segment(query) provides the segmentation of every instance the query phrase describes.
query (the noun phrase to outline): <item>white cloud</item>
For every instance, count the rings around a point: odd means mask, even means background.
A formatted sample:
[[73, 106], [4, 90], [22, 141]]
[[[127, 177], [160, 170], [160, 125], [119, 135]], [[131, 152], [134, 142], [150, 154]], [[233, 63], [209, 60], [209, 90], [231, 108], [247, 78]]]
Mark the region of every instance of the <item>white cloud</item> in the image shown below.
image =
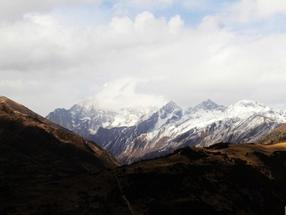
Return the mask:
[[145, 94], [141, 92], [137, 92], [137, 87], [138, 83], [143, 83], [147, 81], [142, 80], [138, 80], [130, 78], [119, 79], [108, 82], [104, 84], [102, 89], [94, 96], [90, 98], [93, 102], [97, 100], [98, 106], [99, 106], [105, 109], [109, 109], [114, 110], [126, 107], [140, 107], [144, 108], [153, 107], [159, 107], [163, 105], [166, 101], [164, 97], [156, 95]]
[[0, 21], [13, 20], [17, 19], [22, 18], [22, 16], [28, 13], [37, 12], [45, 12], [57, 7], [67, 5], [71, 6], [80, 3], [92, 3], [98, 5], [101, 3], [101, 0], [46, 0], [42, 1], [36, 0], [17, 0], [7, 1], [3, 0], [1, 1], [0, 2]]
[[284, 0], [270, 0], [272, 1], [266, 0], [240, 0], [240, 1], [230, 6], [230, 14], [231, 16], [238, 19], [238, 21], [246, 22], [252, 19], [265, 19], [270, 17], [274, 15], [277, 15], [286, 14], [286, 1]]
[[257, 11], [258, 15], [265, 17], [273, 15], [278, 14], [286, 13], [286, 1], [284, 0], [271, 0], [273, 1], [265, 0], [256, 0], [257, 7]]
[[172, 0], [156, 0], [158, 1], [150, 0], [134, 0], [132, 1], [128, 1], [129, 5], [130, 3], [137, 4], [139, 6], [147, 6], [145, 5], [152, 6], [164, 6], [168, 5], [166, 6], [173, 4], [174, 1]]
[[203, 11], [211, 9], [213, 9], [213, 6], [217, 5], [217, 3], [220, 4], [220, 2], [215, 2], [212, 0], [155, 0], [157, 1], [151, 0], [116, 0], [112, 1], [114, 2], [113, 8], [116, 12], [118, 14], [124, 14], [129, 10], [134, 10], [138, 12], [138, 11], [147, 10], [152, 11], [168, 9], [170, 10], [175, 9], [179, 9], [193, 11], [197, 10], [198, 11]]
[[134, 18], [126, 16], [114, 16], [109, 23], [84, 26], [67, 24], [52, 14], [40, 14], [34, 13], [26, 14], [23, 19], [10, 23], [0, 23], [0, 30], [0, 93], [18, 100], [44, 114], [56, 107], [67, 107], [78, 101], [90, 96], [95, 96], [105, 106], [115, 106], [157, 103], [161, 103], [166, 98], [174, 100], [183, 105], [192, 105], [206, 98], [211, 98], [222, 103], [229, 103], [241, 99], [257, 99], [267, 103], [278, 104], [286, 94], [283, 83], [286, 78], [285, 70], [286, 40], [286, 33], [272, 33], [264, 35], [259, 32], [249, 34], [241, 31], [234, 32], [223, 26], [225, 14], [218, 14], [204, 17], [197, 27], [186, 25], [180, 15], [175, 15], [171, 18], [159, 17], [150, 12], [146, 11], [136, 15]]
[[184, 25], [184, 21], [182, 19], [179, 15], [175, 15], [177, 16], [172, 17], [169, 22], [168, 24], [170, 29], [171, 34], [172, 33], [176, 33], [180, 32]]
[[115, 13], [115, 14], [120, 15], [125, 14], [131, 11], [138, 11], [155, 9], [165, 9], [170, 7], [174, 5], [176, 1], [177, 0], [155, 0], [157, 1], [151, 0], [114, 0], [113, 3], [113, 9]]

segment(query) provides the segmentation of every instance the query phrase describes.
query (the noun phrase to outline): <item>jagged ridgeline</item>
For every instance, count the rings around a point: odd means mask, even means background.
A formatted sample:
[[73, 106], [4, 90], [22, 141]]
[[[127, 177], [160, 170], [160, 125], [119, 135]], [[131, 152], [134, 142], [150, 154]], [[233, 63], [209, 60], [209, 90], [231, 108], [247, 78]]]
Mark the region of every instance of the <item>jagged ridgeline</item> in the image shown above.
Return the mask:
[[91, 101], [82, 103], [75, 105], [69, 110], [63, 109], [58, 109], [48, 115], [47, 118], [81, 135], [86, 138], [96, 142], [124, 163], [130, 163], [138, 160], [150, 158], [163, 155], [185, 146], [209, 146], [220, 142], [239, 143], [250, 143], [255, 142], [269, 133], [280, 124], [286, 122], [286, 113], [283, 111], [275, 110], [257, 102], [244, 100], [238, 102], [227, 107], [217, 104], [211, 100], [207, 100], [194, 107], [188, 108], [183, 108], [173, 102], [169, 102], [164, 106], [160, 108], [152, 107], [138, 110], [129, 108], [118, 110], [117, 112], [100, 109], [97, 104]]

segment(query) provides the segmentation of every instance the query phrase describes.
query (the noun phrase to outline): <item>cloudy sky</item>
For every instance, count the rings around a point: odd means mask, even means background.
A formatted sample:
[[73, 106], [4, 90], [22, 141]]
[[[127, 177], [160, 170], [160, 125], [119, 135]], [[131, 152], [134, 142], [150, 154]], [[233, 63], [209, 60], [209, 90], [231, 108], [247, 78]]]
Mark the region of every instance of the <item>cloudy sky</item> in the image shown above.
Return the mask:
[[272, 106], [286, 108], [286, 0], [130, 0], [18, 0], [4, 1], [0, 0], [0, 94], [16, 100], [44, 115], [58, 107], [68, 107], [86, 98], [94, 97], [103, 106], [113, 108], [141, 105], [159, 105], [168, 100], [173, 100], [184, 106], [191, 106], [208, 98], [222, 104], [229, 104], [241, 99], [253, 99]]

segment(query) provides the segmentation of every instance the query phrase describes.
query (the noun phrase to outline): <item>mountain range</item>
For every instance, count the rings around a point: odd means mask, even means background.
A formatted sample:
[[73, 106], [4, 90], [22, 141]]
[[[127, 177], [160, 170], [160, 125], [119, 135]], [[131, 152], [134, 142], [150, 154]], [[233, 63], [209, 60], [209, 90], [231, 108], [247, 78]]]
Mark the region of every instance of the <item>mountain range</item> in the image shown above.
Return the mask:
[[[0, 214], [7, 215], [45, 214], [62, 215], [94, 214], [103, 215], [154, 215], [159, 214], [170, 215], [181, 214], [232, 215], [249, 214], [254, 215], [283, 214], [286, 201], [286, 189], [285, 185], [286, 175], [286, 146], [285, 142], [286, 132], [285, 125], [281, 124], [258, 142], [261, 144], [231, 144], [226, 142], [212, 145], [208, 147], [185, 147], [159, 158], [142, 161], [129, 165], [120, 166], [114, 157], [94, 142], [89, 141], [70, 131], [45, 119], [27, 108], [5, 97], [0, 98]], [[153, 122], [160, 118], [165, 124], [172, 123], [178, 119], [180, 115], [175, 104], [171, 103], [158, 113], [151, 114]], [[171, 117], [167, 117], [169, 112], [176, 112]], [[147, 127], [139, 127], [144, 131]], [[225, 108], [219, 107], [223, 112]]]
[[183, 108], [172, 101], [159, 108], [152, 107], [143, 109], [134, 109], [128, 108], [117, 111], [112, 111], [99, 109], [97, 104], [91, 101], [79, 103], [68, 109], [57, 109], [49, 114], [46, 118], [70, 130], [75, 132], [88, 139], [96, 142], [102, 147], [112, 154], [122, 163], [131, 163], [140, 160], [148, 159], [168, 154], [180, 148], [190, 146], [203, 147], [207, 147], [220, 142], [237, 143], [251, 143], [257, 141], [269, 133], [282, 123], [286, 123], [286, 111], [276, 110], [254, 101], [242, 100], [228, 106], [219, 105], [209, 99], [195, 106], [188, 108]]

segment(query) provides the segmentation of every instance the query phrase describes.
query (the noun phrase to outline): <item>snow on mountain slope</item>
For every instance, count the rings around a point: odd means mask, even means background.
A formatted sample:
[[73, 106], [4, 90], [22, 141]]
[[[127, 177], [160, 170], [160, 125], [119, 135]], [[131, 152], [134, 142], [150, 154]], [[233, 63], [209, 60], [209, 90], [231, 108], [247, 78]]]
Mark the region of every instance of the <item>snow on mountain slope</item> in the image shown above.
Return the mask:
[[181, 147], [193, 145], [200, 146], [209, 146], [219, 142], [242, 143], [253, 142], [272, 131], [278, 124], [286, 122], [286, 112], [282, 111], [277, 111], [255, 101], [241, 100], [234, 104], [227, 107], [217, 104], [210, 100], [207, 100], [194, 107], [183, 109], [174, 102], [170, 102], [158, 110], [154, 108], [139, 110], [124, 109], [118, 112], [113, 112], [100, 109], [93, 105], [76, 105], [69, 110], [59, 109], [49, 115], [49, 119], [88, 138], [97, 142], [123, 162], [128, 163], [164, 154], [169, 153]]
[[69, 110], [63, 109], [57, 109], [49, 114], [47, 118], [52, 121], [85, 137], [96, 133], [99, 128], [129, 127], [135, 125], [136, 123], [145, 119], [155, 110], [155, 107], [137, 108], [123, 108], [116, 111], [112, 110], [106, 110], [101, 108], [95, 103], [90, 100], [87, 100], [73, 106]]
[[[160, 123], [160, 117], [155, 123], [160, 124], [160, 128], [156, 127], [145, 132], [139, 132], [140, 123], [129, 131], [129, 138], [125, 139], [121, 136], [113, 141], [113, 146], [108, 149], [117, 156], [121, 161], [129, 163], [137, 160], [150, 158], [169, 153], [179, 148], [192, 145], [201, 146], [209, 146], [220, 142], [243, 143], [254, 142], [274, 129], [277, 125], [286, 121], [286, 116], [284, 112], [276, 111], [256, 102], [248, 101], [240, 101], [235, 104], [228, 107], [209, 105], [212, 101], [207, 101], [185, 111], [181, 109], [181, 115], [170, 122]], [[117, 149], [117, 145], [121, 145], [121, 150]], [[160, 113], [162, 111], [158, 111], [153, 117]], [[170, 118], [173, 113], [172, 111], [169, 116]]]
[[[236, 103], [226, 108], [222, 106], [209, 105], [210, 101], [204, 102], [192, 109], [187, 111], [181, 119], [174, 123], [161, 128], [161, 130], [156, 132], [161, 134], [156, 139], [161, 139], [167, 136], [171, 143], [165, 145], [177, 146], [182, 144], [204, 146], [208, 146], [219, 142], [226, 141], [236, 143], [240, 143], [254, 141], [277, 125], [286, 121], [286, 116], [285, 112], [277, 111], [256, 102], [243, 100]], [[260, 128], [259, 131], [254, 132], [256, 128]], [[251, 131], [254, 133], [249, 133]]]

